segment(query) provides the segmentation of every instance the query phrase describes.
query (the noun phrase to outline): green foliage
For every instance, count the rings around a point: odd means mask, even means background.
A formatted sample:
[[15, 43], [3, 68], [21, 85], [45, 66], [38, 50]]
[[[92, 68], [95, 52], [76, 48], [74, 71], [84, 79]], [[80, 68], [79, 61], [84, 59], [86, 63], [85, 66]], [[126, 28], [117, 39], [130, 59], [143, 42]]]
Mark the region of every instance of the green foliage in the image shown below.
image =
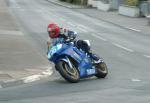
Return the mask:
[[139, 0], [126, 0], [126, 4], [129, 6], [138, 6], [139, 2]]

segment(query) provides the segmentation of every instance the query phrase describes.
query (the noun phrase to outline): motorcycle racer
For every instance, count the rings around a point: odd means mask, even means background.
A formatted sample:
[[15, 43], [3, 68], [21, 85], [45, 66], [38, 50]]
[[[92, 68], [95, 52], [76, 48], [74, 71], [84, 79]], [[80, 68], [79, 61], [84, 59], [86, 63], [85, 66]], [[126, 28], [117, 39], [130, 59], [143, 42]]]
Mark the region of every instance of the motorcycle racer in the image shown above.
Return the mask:
[[[77, 35], [77, 33], [73, 31], [65, 29], [66, 28], [60, 28], [57, 24], [53, 23], [50, 23], [47, 28], [47, 29], [49, 36], [48, 41], [47, 39], [48, 50], [53, 46], [57, 44], [57, 43], [61, 43], [68, 40], [69, 39], [75, 39]], [[86, 41], [84, 40], [74, 40], [74, 45], [79, 49], [84, 51], [89, 55], [91, 56], [94, 61], [94, 62], [98, 62], [98, 61], [100, 58], [96, 55], [92, 53], [90, 47]]]

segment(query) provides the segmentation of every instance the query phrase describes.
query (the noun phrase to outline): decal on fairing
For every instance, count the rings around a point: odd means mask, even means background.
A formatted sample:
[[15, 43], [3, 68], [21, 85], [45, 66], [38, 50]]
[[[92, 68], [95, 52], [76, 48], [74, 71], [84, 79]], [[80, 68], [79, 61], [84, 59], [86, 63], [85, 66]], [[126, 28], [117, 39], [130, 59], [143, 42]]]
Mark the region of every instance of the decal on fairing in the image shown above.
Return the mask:
[[95, 74], [96, 70], [95, 72], [95, 69], [87, 69], [87, 73], [88, 75]]
[[58, 45], [52, 47], [49, 52], [48, 55], [49, 60], [53, 55], [55, 53], [60, 49], [62, 48], [62, 44], [58, 44]]

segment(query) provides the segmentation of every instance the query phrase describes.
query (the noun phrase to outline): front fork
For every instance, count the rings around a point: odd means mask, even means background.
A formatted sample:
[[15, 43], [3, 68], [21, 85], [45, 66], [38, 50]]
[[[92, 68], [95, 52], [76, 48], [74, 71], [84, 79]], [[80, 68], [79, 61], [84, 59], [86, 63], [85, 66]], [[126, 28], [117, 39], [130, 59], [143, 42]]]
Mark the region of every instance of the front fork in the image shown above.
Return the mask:
[[65, 57], [67, 62], [68, 62], [70, 68], [71, 68], [72, 70], [73, 66], [69, 58], [67, 56]]
[[[62, 60], [68, 63], [70, 69], [73, 69], [73, 66], [70, 60], [66, 55], [65, 58], [61, 59]], [[56, 66], [55, 64], [56, 71], [57, 70], [58, 70]]]

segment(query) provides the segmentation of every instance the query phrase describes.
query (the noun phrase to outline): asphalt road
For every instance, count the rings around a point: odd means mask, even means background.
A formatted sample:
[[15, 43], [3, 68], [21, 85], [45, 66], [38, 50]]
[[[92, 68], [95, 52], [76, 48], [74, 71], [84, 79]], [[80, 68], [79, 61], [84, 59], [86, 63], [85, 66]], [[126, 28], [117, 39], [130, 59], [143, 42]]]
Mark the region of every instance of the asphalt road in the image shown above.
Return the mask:
[[29, 39], [33, 46], [38, 51], [46, 58], [46, 41], [48, 36], [46, 31], [48, 23], [52, 22], [56, 22], [62, 26], [78, 32], [78, 39], [89, 39], [91, 42], [93, 51], [94, 51], [104, 58], [108, 66], [109, 72], [108, 76], [104, 79], [99, 79], [93, 78], [87, 79], [75, 84], [71, 84], [66, 82], [56, 73], [49, 78], [45, 80], [33, 83], [0, 90], [0, 103], [61, 103], [100, 103], [147, 103], [150, 101], [149, 97], [150, 95], [150, 69], [149, 71], [150, 63], [150, 50], [149, 45], [150, 43], [149, 38], [150, 36], [126, 30], [111, 24], [89, 17], [74, 10], [66, 8], [56, 5], [50, 3], [44, 0], [7, 0], [7, 3], [10, 9], [18, 21], [21, 28], [23, 32], [25, 32], [27, 38]]

